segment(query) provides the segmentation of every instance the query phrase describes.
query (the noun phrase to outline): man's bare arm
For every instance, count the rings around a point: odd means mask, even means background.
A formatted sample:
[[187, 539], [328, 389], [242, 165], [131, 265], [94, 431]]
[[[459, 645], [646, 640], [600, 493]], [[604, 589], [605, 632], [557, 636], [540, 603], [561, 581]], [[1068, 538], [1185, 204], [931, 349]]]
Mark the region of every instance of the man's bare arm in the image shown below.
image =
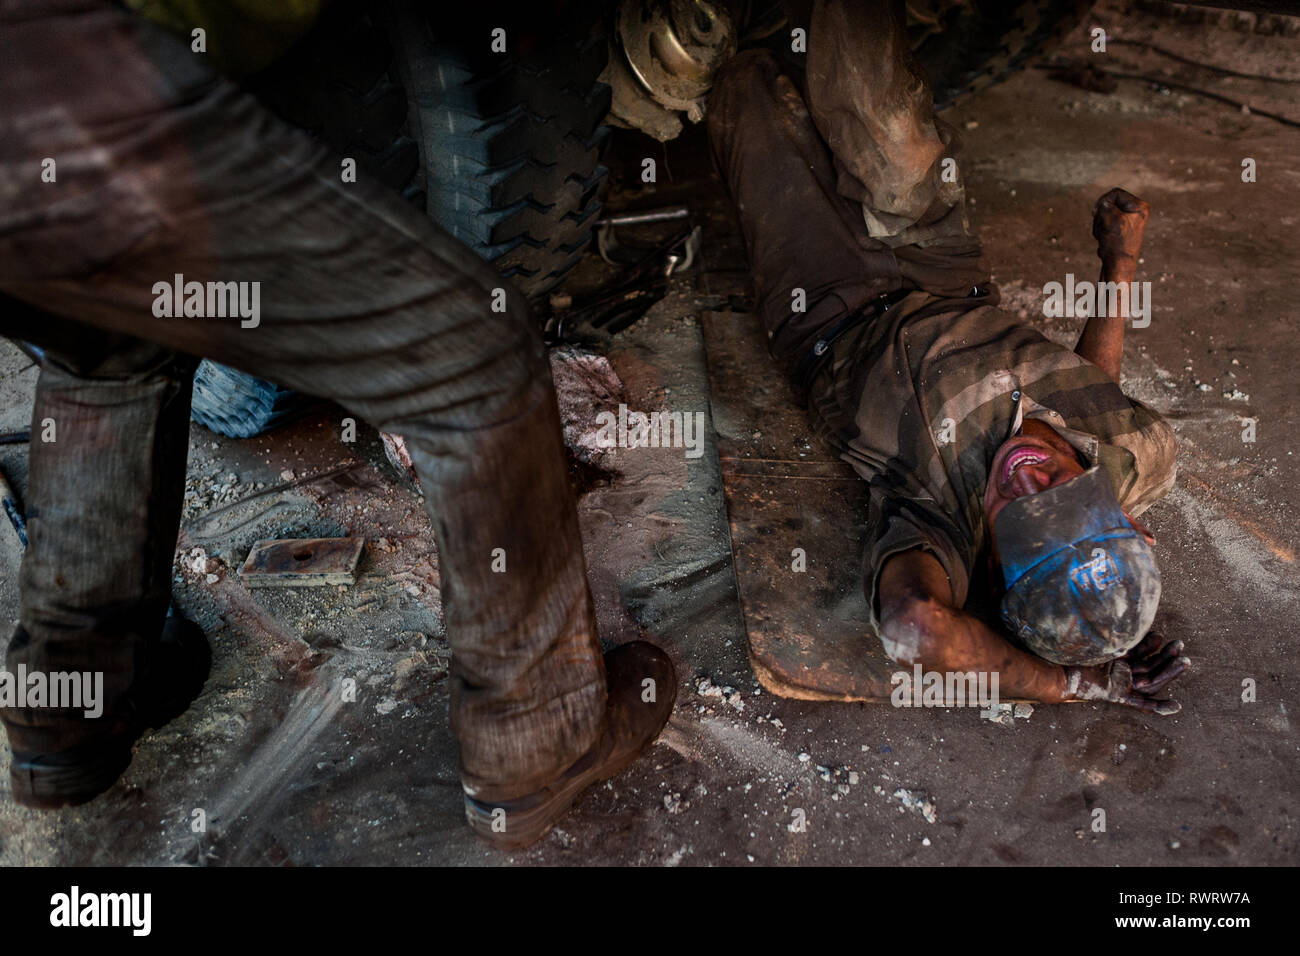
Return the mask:
[[1153, 634], [1123, 659], [1097, 667], [1067, 667], [1048, 662], [1017, 647], [978, 618], [953, 606], [951, 590], [944, 568], [934, 556], [917, 548], [887, 558], [880, 575], [878, 593], [882, 643], [890, 656], [903, 665], [921, 664], [926, 671], [998, 673], [1001, 696], [1053, 703], [1074, 700], [1100, 700], [1123, 704], [1149, 713], [1172, 714], [1181, 709], [1176, 701], [1158, 700], [1154, 696], [1188, 668], [1181, 641], [1165, 644]]
[[[1098, 254], [1101, 261], [1100, 282], [1130, 284], [1136, 281], [1137, 265], [1149, 212], [1149, 204], [1118, 187], [1099, 198], [1094, 214], [1093, 233], [1098, 241]], [[1074, 351], [1099, 367], [1118, 384], [1120, 380], [1125, 324], [1116, 300], [1112, 300], [1105, 314], [1099, 312], [1088, 319]]]
[[918, 549], [903, 552], [887, 559], [880, 574], [878, 590], [882, 641], [890, 657], [908, 666], [919, 663], [927, 670], [946, 672], [998, 672], [1000, 695], [1055, 703], [1066, 699], [1067, 679], [1064, 669], [1015, 647], [979, 619], [953, 606], [953, 599], [946, 572], [934, 556]]

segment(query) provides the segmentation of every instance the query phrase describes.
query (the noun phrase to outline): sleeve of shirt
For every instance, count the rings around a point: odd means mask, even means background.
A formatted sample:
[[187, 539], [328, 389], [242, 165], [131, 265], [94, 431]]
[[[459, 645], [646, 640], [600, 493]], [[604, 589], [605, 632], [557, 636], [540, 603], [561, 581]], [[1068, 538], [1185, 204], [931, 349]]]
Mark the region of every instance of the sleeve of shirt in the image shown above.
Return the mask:
[[885, 563], [893, 555], [917, 548], [933, 555], [940, 563], [948, 576], [955, 606], [965, 606], [971, 571], [971, 560], [968, 556], [969, 549], [960, 544], [962, 537], [955, 525], [932, 501], [912, 500], [889, 496], [873, 488], [868, 525], [868, 538], [864, 560], [864, 586], [873, 630], [880, 635], [880, 624], [877, 604], [879, 577]]
[[1176, 478], [1176, 440], [1171, 426], [1158, 413], [1139, 401], [1130, 397], [1135, 419], [1140, 424], [1137, 429], [1111, 437], [1110, 443], [1123, 447], [1133, 455], [1136, 475], [1120, 497], [1120, 503], [1130, 515], [1137, 516], [1163, 497], [1173, 488]]

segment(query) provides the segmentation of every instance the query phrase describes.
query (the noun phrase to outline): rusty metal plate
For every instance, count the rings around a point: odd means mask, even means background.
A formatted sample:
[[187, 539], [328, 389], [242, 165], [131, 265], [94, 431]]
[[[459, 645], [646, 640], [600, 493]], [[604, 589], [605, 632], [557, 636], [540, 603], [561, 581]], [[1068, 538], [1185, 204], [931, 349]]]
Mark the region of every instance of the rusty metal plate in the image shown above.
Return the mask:
[[262, 540], [255, 543], [238, 573], [246, 587], [304, 587], [354, 584], [364, 543], [364, 538], [320, 538], [314, 539]]
[[[713, 415], [731, 531], [733, 559], [753, 668], [764, 687], [776, 695], [805, 699], [856, 701], [887, 701], [892, 689], [888, 676], [900, 667], [886, 657], [872, 629], [862, 585], [862, 557], [868, 496], [865, 482], [810, 433], [805, 410], [766, 351], [766, 338], [753, 314], [705, 312], [703, 322]], [[807, 569], [794, 570], [801, 548]]]

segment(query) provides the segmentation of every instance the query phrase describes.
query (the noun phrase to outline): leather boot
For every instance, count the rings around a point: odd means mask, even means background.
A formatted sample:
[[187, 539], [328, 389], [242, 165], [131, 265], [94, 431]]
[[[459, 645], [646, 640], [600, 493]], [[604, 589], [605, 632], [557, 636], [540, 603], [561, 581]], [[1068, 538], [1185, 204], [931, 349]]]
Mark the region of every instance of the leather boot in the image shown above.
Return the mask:
[[476, 834], [500, 849], [519, 849], [537, 841], [563, 816], [583, 791], [620, 773], [655, 740], [670, 716], [677, 692], [675, 670], [668, 656], [656, 646], [641, 640], [619, 646], [605, 655], [608, 698], [602, 733], [590, 750], [548, 786], [523, 796], [500, 800], [465, 797], [467, 821]]
[[128, 699], [129, 712], [119, 721], [107, 714], [100, 718], [111, 722], [114, 730], [89, 737], [77, 732], [78, 743], [45, 752], [14, 750], [10, 771], [12, 792], [16, 803], [38, 809], [54, 809], [86, 803], [112, 786], [131, 762], [133, 744], [148, 728], [160, 728], [185, 711], [201, 691], [210, 670], [211, 652], [202, 628], [176, 614], [169, 614], [158, 642], [150, 648], [150, 670]]

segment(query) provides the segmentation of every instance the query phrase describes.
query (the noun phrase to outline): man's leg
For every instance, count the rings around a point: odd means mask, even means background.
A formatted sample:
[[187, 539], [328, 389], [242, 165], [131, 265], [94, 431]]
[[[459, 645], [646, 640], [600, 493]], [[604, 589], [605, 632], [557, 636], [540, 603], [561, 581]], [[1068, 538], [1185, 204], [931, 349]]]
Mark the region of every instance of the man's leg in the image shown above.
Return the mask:
[[[383, 429], [404, 435], [424, 483], [440, 554], [445, 610], [453, 654], [452, 707], [466, 789], [487, 799], [506, 799], [543, 786], [590, 749], [603, 730], [606, 686], [549, 368], [522, 296], [508, 286], [504, 313], [492, 310], [502, 281], [490, 266], [375, 183], [341, 184], [338, 160], [210, 72], [186, 45], [107, 4], [86, 3], [83, 11], [57, 17], [31, 16], [4, 1], [0, 48], [7, 113], [0, 120], [0, 180], [9, 191], [0, 220], [0, 290], [56, 314], [191, 355], [203, 355], [308, 393], [329, 397]], [[260, 281], [260, 323], [244, 329], [239, 318], [168, 318], [155, 315], [155, 285], [180, 273], [189, 281]], [[4, 317], [5, 333], [32, 340], [68, 340], [78, 328]], [[57, 159], [58, 183], [41, 183], [41, 157]], [[506, 572], [492, 571], [497, 548], [505, 550]]]
[[[709, 139], [715, 162], [737, 207], [758, 297], [758, 310], [776, 358], [790, 365], [809, 350], [825, 328], [877, 296], [902, 288], [894, 251], [867, 236], [856, 204], [837, 193], [833, 159], [816, 130], [801, 94], [770, 51], [754, 50], [741, 53], [721, 69], [710, 95], [707, 114]], [[806, 312], [793, 311], [798, 289], [806, 297]]]
[[981, 295], [994, 294], [979, 240], [966, 223], [963, 180], [955, 158], [960, 144], [953, 129], [935, 116], [932, 89], [909, 49], [904, 0], [857, 2], [850, 0], [816, 0], [810, 29], [806, 89], [808, 106], [817, 129], [834, 156], [836, 191], [858, 206], [857, 213], [871, 238], [894, 249], [904, 286], [947, 297], [964, 298], [978, 288]]
[[[96, 744], [123, 731], [131, 716], [125, 697], [147, 669], [169, 605], [171, 572], [184, 483], [194, 360], [136, 339], [86, 329], [60, 352], [45, 352], [36, 388], [26, 510], [29, 544], [21, 569], [20, 623], [8, 646], [7, 665], [11, 672], [90, 672], [104, 675], [103, 695], [96, 703], [103, 715], [86, 721], [76, 709], [12, 708], [4, 716], [14, 753], [51, 754]], [[27, 312], [37, 324], [48, 318], [20, 301], [2, 300], [6, 313]]]
[[910, 53], [904, 0], [816, 0], [811, 21], [807, 61], [807, 99], [814, 122], [835, 158], [837, 192], [860, 205], [869, 234], [895, 247], [940, 238], [965, 237], [963, 191], [958, 179], [944, 180], [941, 161], [952, 158], [956, 148], [951, 128], [935, 119], [931, 86]]

